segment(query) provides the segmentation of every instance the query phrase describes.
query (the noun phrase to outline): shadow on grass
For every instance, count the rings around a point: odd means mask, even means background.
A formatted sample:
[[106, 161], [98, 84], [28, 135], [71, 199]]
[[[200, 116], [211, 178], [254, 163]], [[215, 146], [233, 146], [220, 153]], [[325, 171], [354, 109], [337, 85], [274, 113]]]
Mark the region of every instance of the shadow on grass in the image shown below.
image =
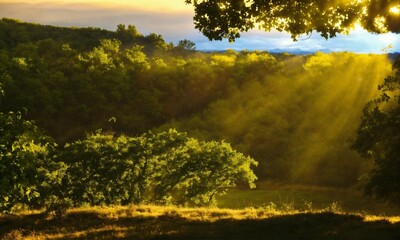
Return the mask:
[[332, 213], [307, 213], [272, 217], [265, 219], [257, 219], [235, 220], [229, 219], [210, 222], [189, 220], [181, 217], [177, 214], [167, 214], [157, 217], [142, 217], [134, 216], [109, 218], [97, 213], [71, 213], [60, 219], [48, 219], [42, 214], [23, 216], [10, 216], [0, 217], [0, 239], [23, 239], [28, 236], [38, 239], [45, 239], [50, 237], [54, 239], [173, 239], [353, 239], [400, 239], [400, 223], [393, 224], [386, 221], [365, 222], [362, 217], [353, 215], [340, 215]]

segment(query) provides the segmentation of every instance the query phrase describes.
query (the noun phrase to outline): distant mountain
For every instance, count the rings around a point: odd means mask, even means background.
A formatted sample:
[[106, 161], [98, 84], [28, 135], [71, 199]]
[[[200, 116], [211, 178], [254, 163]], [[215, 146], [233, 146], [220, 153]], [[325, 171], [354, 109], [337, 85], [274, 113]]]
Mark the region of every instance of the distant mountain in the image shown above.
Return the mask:
[[[331, 50], [327, 49], [321, 49], [313, 51], [308, 51], [296, 48], [292, 49], [285, 49], [275, 48], [277, 49], [266, 50], [266, 52], [271, 52], [269, 53], [276, 54], [287, 53], [295, 55], [304, 55], [313, 54], [316, 52], [321, 52], [328, 53], [332, 52]], [[223, 53], [227, 50], [211, 50], [203, 49], [198, 51], [205, 52]], [[246, 51], [245, 50], [241, 50], [233, 49], [238, 52], [242, 51]]]
[[275, 49], [269, 50], [269, 52], [274, 53], [287, 53], [291, 54], [300, 55], [314, 54], [316, 52], [320, 52], [328, 53], [332, 52], [328, 49], [321, 49], [314, 51], [308, 51], [296, 48], [292, 49], [283, 49], [277, 48]]
[[398, 59], [399, 59], [400, 53], [400, 52], [394, 52], [392, 53], [388, 53], [388, 56], [390, 60], [394, 62]]

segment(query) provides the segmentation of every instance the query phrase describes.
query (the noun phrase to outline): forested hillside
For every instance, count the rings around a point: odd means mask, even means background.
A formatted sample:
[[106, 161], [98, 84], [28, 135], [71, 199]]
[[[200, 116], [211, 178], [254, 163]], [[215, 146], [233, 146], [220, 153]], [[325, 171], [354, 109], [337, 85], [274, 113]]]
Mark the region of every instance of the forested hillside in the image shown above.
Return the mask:
[[98, 129], [137, 136], [150, 130], [157, 132], [172, 128], [187, 132], [191, 136], [203, 140], [225, 140], [242, 152], [256, 159], [260, 163], [255, 171], [260, 178], [283, 182], [293, 182], [320, 185], [347, 187], [356, 185], [371, 168], [373, 162], [362, 159], [349, 148], [349, 142], [354, 136], [365, 104], [379, 95], [377, 86], [391, 71], [392, 64], [386, 55], [340, 53], [305, 55], [274, 54], [258, 51], [228, 51], [220, 53], [195, 51], [190, 41], [182, 41], [176, 46], [163, 40], [162, 36], [155, 34], [144, 36], [138, 32], [134, 26], [119, 25], [116, 32], [90, 28], [64, 28], [25, 23], [3, 18], [0, 22], [0, 84], [5, 93], [0, 99], [0, 111], [21, 111], [26, 113], [26, 118], [33, 120], [61, 145], [74, 141]]

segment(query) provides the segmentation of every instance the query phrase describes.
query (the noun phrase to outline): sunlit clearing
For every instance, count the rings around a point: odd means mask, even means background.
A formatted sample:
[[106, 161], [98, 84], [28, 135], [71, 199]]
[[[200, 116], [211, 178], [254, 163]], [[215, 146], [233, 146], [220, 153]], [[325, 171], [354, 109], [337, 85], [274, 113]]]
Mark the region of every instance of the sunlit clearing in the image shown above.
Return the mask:
[[398, 5], [390, 8], [389, 13], [393, 14], [394, 15], [399, 15], [400, 13], [400, 5]]

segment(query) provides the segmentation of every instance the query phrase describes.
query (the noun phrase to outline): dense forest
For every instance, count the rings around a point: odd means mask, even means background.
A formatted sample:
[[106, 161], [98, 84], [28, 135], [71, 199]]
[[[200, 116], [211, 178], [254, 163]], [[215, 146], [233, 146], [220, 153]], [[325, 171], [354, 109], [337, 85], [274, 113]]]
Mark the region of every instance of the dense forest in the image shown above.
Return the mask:
[[373, 161], [361, 158], [350, 146], [360, 121], [365, 104], [380, 95], [378, 87], [392, 71], [392, 62], [387, 55], [340, 53], [317, 53], [310, 55], [272, 54], [265, 51], [245, 51], [203, 52], [195, 50], [195, 46], [190, 40], [182, 40], [177, 45], [165, 42], [162, 36], [155, 34], [143, 35], [132, 25], [119, 25], [115, 32], [94, 28], [65, 28], [26, 23], [3, 18], [0, 22], [0, 83], [5, 95], [0, 98], [0, 108], [2, 112], [21, 111], [26, 119], [32, 120], [61, 146], [69, 142], [74, 142], [99, 129], [108, 132], [138, 136], [149, 131], [160, 133], [172, 128], [185, 132], [191, 137], [204, 141], [226, 141], [236, 149], [258, 161], [259, 165], [254, 170], [260, 180], [340, 187], [353, 187], [363, 184], [363, 176], [373, 168]]

